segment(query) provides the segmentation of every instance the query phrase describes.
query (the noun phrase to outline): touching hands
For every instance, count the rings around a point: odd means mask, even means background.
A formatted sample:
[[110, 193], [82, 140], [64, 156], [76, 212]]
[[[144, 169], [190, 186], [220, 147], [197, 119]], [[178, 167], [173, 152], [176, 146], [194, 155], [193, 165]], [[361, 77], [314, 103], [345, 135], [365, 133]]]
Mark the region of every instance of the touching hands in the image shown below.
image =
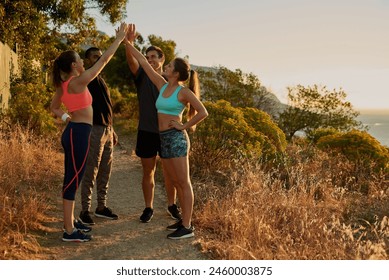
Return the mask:
[[123, 21], [117, 29], [115, 29], [116, 34], [116, 38], [121, 39], [119, 40], [123, 40], [125, 37], [128, 29], [128, 25], [125, 23]]
[[126, 43], [129, 42], [127, 43], [133, 44], [138, 36], [138, 34], [136, 32], [136, 28], [135, 24], [131, 24], [133, 23], [129, 24], [128, 23], [128, 27], [126, 37], [126, 41], [127, 39]]

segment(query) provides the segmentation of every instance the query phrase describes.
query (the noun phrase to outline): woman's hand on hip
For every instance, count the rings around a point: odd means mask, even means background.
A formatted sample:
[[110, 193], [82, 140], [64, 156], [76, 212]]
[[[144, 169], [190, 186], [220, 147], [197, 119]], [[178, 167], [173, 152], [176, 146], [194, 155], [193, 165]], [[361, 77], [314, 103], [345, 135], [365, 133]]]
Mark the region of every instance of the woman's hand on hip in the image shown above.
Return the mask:
[[169, 128], [174, 128], [178, 130], [184, 130], [185, 128], [183, 124], [175, 120], [170, 120], [169, 123]]

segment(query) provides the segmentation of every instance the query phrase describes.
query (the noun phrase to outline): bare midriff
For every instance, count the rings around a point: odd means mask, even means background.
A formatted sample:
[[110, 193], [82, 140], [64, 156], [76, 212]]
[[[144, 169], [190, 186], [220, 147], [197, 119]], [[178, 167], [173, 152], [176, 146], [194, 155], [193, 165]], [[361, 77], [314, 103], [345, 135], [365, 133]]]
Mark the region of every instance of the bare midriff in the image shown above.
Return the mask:
[[158, 112], [158, 117], [159, 131], [165, 131], [172, 128], [172, 127], [169, 126], [169, 124], [172, 120], [181, 123], [181, 116], [176, 116], [167, 114], [159, 113]]
[[85, 123], [93, 125], [93, 110], [92, 106], [88, 106], [88, 107], [81, 109], [75, 111], [70, 113], [71, 115], [71, 121], [77, 123]]

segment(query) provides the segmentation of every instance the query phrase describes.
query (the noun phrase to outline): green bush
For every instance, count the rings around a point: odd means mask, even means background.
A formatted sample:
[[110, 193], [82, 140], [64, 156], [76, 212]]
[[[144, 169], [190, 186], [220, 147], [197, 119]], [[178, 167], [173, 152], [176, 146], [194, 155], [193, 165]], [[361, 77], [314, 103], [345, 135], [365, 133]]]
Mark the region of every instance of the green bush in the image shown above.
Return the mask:
[[338, 133], [322, 137], [318, 140], [317, 145], [319, 148], [328, 151], [339, 152], [347, 157], [351, 161], [365, 167], [373, 167], [373, 171], [378, 171], [383, 170], [386, 174], [389, 170], [389, 149], [380, 144], [378, 140], [377, 140], [365, 131], [352, 130], [352, 131], [345, 133]]
[[[126, 118], [133, 119], [137, 119], [138, 117], [138, 102], [137, 95], [133, 93], [128, 93], [120, 94], [120, 92], [116, 89], [112, 90], [111, 89], [111, 94], [113, 103], [113, 109], [115, 114], [119, 114]], [[112, 92], [116, 93], [115, 94], [113, 98]]]
[[306, 134], [307, 139], [314, 143], [317, 143], [321, 137], [333, 135], [340, 132], [339, 131], [339, 130], [329, 127], [331, 128], [321, 128], [314, 130]]
[[272, 122], [267, 114], [255, 109], [243, 109], [232, 107], [230, 103], [224, 100], [220, 100], [215, 103], [211, 102], [203, 102], [209, 113], [209, 117], [202, 123], [198, 127], [195, 133], [191, 135], [192, 140], [192, 162], [194, 167], [201, 166], [206, 169], [221, 170], [238, 166], [249, 158], [256, 160], [273, 156], [278, 152], [283, 151], [286, 145], [285, 136], [277, 126]]
[[121, 107], [115, 108], [117, 103], [118, 104], [123, 98], [121, 93], [118, 88], [111, 88], [109, 89], [110, 93], [111, 101], [112, 101], [114, 108], [112, 109], [117, 110]]
[[52, 97], [54, 93], [49, 90], [45, 85], [38, 83], [27, 82], [29, 83], [22, 83], [14, 84], [11, 88], [11, 94], [12, 98], [10, 100], [9, 108], [6, 113], [10, 118], [12, 123], [17, 123], [34, 131], [38, 134], [43, 134], [56, 131], [55, 120], [52, 116], [48, 108], [49, 108]]
[[283, 132], [275, 123], [271, 118], [270, 115], [258, 109], [254, 108], [247, 107], [245, 108], [240, 108], [243, 112], [245, 120], [248, 124], [258, 132], [260, 132], [265, 138], [263, 145], [263, 152], [268, 155], [272, 155], [281, 151], [281, 152], [285, 150], [287, 143], [285, 135]]

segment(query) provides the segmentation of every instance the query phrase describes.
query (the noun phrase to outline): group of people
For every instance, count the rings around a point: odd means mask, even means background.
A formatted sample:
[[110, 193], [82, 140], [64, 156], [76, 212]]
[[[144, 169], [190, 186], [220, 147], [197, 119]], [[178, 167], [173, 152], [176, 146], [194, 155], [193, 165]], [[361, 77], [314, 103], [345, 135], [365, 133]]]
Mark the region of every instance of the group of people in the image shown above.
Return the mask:
[[[86, 51], [84, 61], [76, 51], [65, 51], [55, 59], [53, 67], [53, 83], [56, 89], [51, 105], [52, 112], [66, 123], [61, 139], [65, 157], [65, 170], [62, 194], [64, 227], [62, 241], [86, 242], [93, 238], [87, 233], [91, 231], [94, 223], [91, 210], [92, 191], [96, 182], [97, 196], [97, 206], [93, 215], [109, 219], [118, 219], [117, 215], [107, 206], [107, 194], [112, 165], [113, 149], [118, 140], [112, 126], [113, 115], [112, 104], [108, 87], [99, 74], [112, 57], [121, 43], [125, 43], [127, 63], [136, 86], [139, 105], [139, 120], [136, 147], [136, 154], [141, 160], [143, 170], [142, 187], [146, 207], [140, 217], [140, 222], [149, 223], [153, 216], [153, 203], [155, 183], [154, 178], [158, 155], [161, 160], [168, 203], [167, 212], [177, 222], [166, 227], [173, 232], [166, 236], [170, 239], [194, 237], [194, 229], [191, 222], [194, 198], [189, 171], [189, 157], [190, 142], [186, 130], [194, 130], [197, 124], [209, 115], [199, 97], [199, 84], [197, 73], [191, 69], [187, 61], [177, 57], [164, 67], [165, 57], [163, 51], [154, 45], [148, 48], [145, 56], [133, 46], [137, 35], [135, 25], [122, 23], [116, 31], [116, 39], [104, 53], [98, 48], [92, 47]], [[81, 185], [81, 212], [76, 220], [74, 212], [76, 191]], [[186, 107], [188, 117], [182, 118]], [[189, 80], [189, 86], [185, 87], [183, 83]], [[67, 112], [62, 109], [62, 103], [65, 107]], [[176, 204], [177, 196], [180, 208]]]

